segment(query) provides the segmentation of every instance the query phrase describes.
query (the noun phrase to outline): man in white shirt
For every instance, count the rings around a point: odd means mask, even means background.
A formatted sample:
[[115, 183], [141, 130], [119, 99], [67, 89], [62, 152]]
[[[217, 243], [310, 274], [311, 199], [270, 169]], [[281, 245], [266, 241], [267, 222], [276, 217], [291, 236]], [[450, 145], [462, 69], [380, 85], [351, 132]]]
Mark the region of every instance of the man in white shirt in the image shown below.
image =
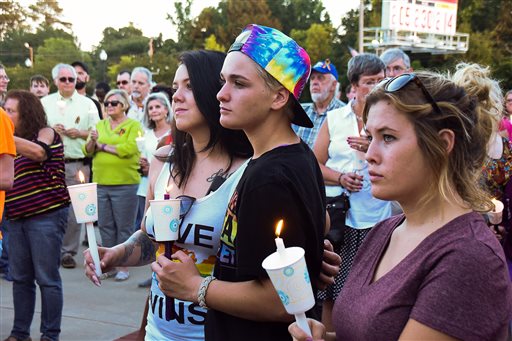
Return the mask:
[[143, 125], [144, 109], [144, 101], [150, 92], [152, 81], [152, 74], [150, 70], [146, 68], [142, 67], [137, 67], [132, 70], [131, 76], [131, 106], [127, 116], [130, 118], [137, 120]]
[[[58, 91], [42, 98], [41, 101], [47, 115], [49, 125], [61, 135], [64, 147], [66, 182], [68, 186], [80, 183], [77, 172], [82, 171], [85, 181], [89, 181], [90, 171], [89, 165], [84, 165], [84, 155], [82, 148], [86, 141], [90, 130], [94, 128], [99, 119], [96, 106], [90, 99], [78, 93], [75, 89], [77, 74], [74, 67], [68, 64], [57, 64], [52, 70], [52, 77]], [[61, 251], [62, 255], [61, 263], [64, 268], [74, 268], [76, 263], [73, 257], [78, 251], [81, 225], [77, 223], [73, 210], [69, 210], [68, 224]]]

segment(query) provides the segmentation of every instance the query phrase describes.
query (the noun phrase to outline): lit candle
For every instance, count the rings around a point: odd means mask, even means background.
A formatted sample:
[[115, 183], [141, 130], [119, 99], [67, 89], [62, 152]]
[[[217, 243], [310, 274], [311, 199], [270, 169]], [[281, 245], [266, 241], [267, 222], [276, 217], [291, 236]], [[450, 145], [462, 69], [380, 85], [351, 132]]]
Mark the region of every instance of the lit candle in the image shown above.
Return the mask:
[[164, 195], [164, 200], [170, 200], [170, 194], [169, 194], [172, 190], [173, 189], [173, 185], [172, 184], [170, 185], [166, 188], [166, 193]]
[[85, 183], [85, 177], [82, 171], [80, 169], [78, 172], [78, 177], [81, 184]]
[[285, 258], [286, 254], [286, 251], [283, 239], [279, 237], [282, 229], [283, 223], [283, 219], [279, 220], [276, 226], [276, 230], [275, 231], [276, 235], [275, 242], [277, 249], [277, 251], [280, 256], [280, 257]]
[[138, 137], [136, 138], [136, 142], [138, 149], [141, 154], [145, 151], [145, 138], [146, 137], [142, 136], [141, 131], [138, 131]]
[[314, 306], [315, 301], [304, 256], [305, 250], [299, 247], [293, 247], [285, 248], [283, 240], [280, 235], [283, 224], [282, 219], [277, 222], [275, 233], [276, 233], [275, 243], [278, 250], [270, 255], [262, 262], [262, 266], [267, 272], [287, 312], [294, 315], [298, 326], [310, 336], [312, 335], [305, 313]]

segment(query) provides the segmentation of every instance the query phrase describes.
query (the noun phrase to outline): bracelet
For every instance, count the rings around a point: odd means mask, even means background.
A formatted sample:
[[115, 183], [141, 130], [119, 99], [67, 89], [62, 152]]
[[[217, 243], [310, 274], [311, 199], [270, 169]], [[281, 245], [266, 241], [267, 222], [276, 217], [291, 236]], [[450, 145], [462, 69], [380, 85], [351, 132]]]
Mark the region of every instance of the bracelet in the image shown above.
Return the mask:
[[213, 276], [208, 276], [202, 279], [202, 281], [198, 291], [198, 304], [203, 308], [207, 309], [205, 298], [207, 290], [211, 282], [217, 279]]
[[340, 171], [340, 174], [338, 178], [338, 182], [341, 186], [342, 184], [341, 183], [341, 179], [344, 174], [345, 173], [341, 173]]

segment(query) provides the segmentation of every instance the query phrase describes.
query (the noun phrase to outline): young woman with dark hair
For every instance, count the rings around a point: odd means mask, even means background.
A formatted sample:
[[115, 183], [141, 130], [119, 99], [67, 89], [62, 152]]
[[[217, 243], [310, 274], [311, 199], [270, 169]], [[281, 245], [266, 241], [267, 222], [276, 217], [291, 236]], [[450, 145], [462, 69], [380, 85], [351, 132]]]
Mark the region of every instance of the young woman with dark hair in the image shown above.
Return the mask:
[[[174, 245], [172, 251], [182, 250], [194, 256], [195, 264], [204, 277], [212, 273], [216, 253], [220, 243], [220, 231], [229, 196], [244, 168], [244, 162], [253, 152], [246, 137], [241, 131], [229, 131], [219, 125], [219, 103], [216, 99], [216, 95], [220, 88], [219, 75], [226, 54], [210, 51], [190, 51], [182, 54], [178, 68], [172, 85], [174, 93], [172, 100], [174, 119], [172, 124], [173, 144], [157, 150], [157, 157], [152, 161], [149, 174], [149, 188], [146, 198], [146, 221], [141, 230], [135, 232], [129, 240], [112, 248], [99, 248], [103, 272], [118, 266], [141, 266], [152, 262], [161, 251], [158, 244], [152, 239], [153, 233], [152, 215], [148, 200], [163, 199], [167, 187], [172, 198], [183, 196], [183, 203], [188, 206], [188, 212], [182, 220], [180, 238]], [[175, 299], [173, 308], [174, 318], [169, 320], [165, 302], [165, 296], [160, 289], [157, 281], [154, 275], [151, 287], [150, 306], [147, 318], [146, 338], [157, 340], [169, 339], [176, 340], [203, 340], [206, 310], [196, 303]], [[94, 274], [91, 256], [86, 252], [86, 274], [96, 285], [100, 285], [100, 281]], [[214, 180], [221, 178], [226, 180], [210, 194]]]

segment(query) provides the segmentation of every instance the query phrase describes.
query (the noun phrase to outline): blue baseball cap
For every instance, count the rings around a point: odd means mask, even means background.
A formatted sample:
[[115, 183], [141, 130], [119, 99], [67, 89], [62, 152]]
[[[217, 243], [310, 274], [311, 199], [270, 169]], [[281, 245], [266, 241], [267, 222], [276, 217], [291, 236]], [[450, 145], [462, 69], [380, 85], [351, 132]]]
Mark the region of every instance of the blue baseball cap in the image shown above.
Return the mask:
[[338, 73], [334, 65], [334, 64], [331, 63], [330, 59], [325, 59], [325, 61], [320, 61], [315, 64], [312, 68], [312, 71], [315, 71], [324, 74], [331, 74], [336, 78], [334, 79], [338, 80]]

